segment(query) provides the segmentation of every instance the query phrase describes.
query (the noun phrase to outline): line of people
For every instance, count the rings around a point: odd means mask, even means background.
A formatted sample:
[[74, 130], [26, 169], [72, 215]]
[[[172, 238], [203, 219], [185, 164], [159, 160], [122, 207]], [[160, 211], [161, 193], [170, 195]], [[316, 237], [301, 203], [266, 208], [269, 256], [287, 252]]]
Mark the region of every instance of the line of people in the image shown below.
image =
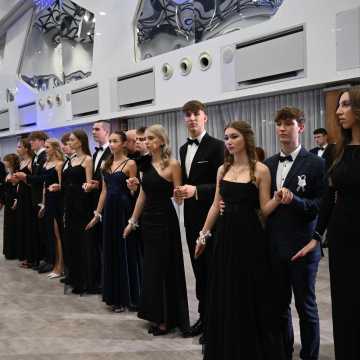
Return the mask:
[[[342, 137], [333, 150], [334, 158], [326, 164], [321, 158], [322, 152], [313, 155], [301, 146], [300, 137], [305, 128], [304, 114], [298, 108], [288, 107], [279, 110], [275, 119], [276, 132], [282, 151], [261, 163], [257, 159], [254, 132], [245, 121], [234, 121], [226, 127], [223, 142], [210, 136], [205, 129], [207, 118], [205, 105], [198, 101], [190, 101], [183, 106], [184, 118], [189, 135], [187, 142], [180, 149], [180, 162], [171, 157], [168, 135], [162, 126], [155, 125], [135, 131], [110, 133], [109, 124], [102, 121], [94, 123], [93, 134], [99, 147], [91, 159], [86, 133], [78, 129], [62, 139], [66, 162], [57, 140], [49, 139], [41, 132], [32, 133], [27, 141], [21, 140], [18, 147], [21, 163], [15, 154], [5, 155], [4, 160], [8, 173], [2, 194], [5, 205], [4, 248], [6, 258], [13, 258], [8, 247], [15, 246], [14, 254], [23, 261], [22, 266], [36, 268], [40, 259], [46, 259], [39, 271], [52, 271], [53, 278], [65, 271], [64, 284], [75, 293], [102, 293], [103, 301], [116, 312], [137, 310], [139, 317], [150, 322], [148, 331], [155, 336], [166, 334], [177, 326], [185, 337], [201, 335], [200, 342], [204, 344], [204, 359], [292, 359], [294, 340], [290, 303], [293, 295], [300, 322], [301, 347], [300, 358], [307, 360], [319, 359], [320, 333], [315, 284], [321, 253], [320, 241], [326, 229], [329, 246], [332, 307], [336, 359], [357, 360], [360, 354], [358, 342], [360, 313], [359, 307], [360, 295], [355, 285], [358, 273], [356, 258], [360, 235], [355, 223], [360, 181], [360, 89], [355, 87], [341, 94], [337, 110]], [[199, 319], [190, 327], [184, 266], [179, 223], [172, 198], [178, 204], [184, 204], [184, 222], [191, 261], [195, 276]], [[32, 230], [25, 234], [25, 226]]]

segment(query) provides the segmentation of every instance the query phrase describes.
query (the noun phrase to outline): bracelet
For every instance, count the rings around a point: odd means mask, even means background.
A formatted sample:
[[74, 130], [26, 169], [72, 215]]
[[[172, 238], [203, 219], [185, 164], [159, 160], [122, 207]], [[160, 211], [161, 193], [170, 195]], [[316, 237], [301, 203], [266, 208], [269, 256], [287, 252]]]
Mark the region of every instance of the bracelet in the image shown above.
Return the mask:
[[131, 218], [128, 220], [128, 222], [131, 226], [133, 230], [136, 230], [139, 226], [138, 222], [137, 222]]
[[207, 239], [211, 237], [212, 235], [210, 231], [208, 230], [205, 232], [201, 231], [199, 232], [199, 236], [197, 240], [196, 239], [196, 244], [200, 244], [205, 246], [206, 244]]
[[95, 210], [93, 213], [94, 215], [94, 217], [99, 218], [100, 222], [102, 221], [102, 216], [99, 212]]

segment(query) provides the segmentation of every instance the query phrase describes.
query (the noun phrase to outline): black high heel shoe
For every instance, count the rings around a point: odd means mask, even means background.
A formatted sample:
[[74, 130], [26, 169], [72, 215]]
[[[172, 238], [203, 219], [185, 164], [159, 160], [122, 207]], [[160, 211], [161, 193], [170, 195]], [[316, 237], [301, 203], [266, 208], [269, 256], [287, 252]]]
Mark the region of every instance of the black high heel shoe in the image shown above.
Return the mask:
[[150, 325], [148, 329], [148, 334], [153, 334], [155, 329], [159, 328], [156, 326], [158, 325]]
[[160, 336], [165, 335], [169, 333], [168, 329], [162, 329], [157, 326], [157, 327], [154, 328], [153, 333], [152, 331], [153, 336]]

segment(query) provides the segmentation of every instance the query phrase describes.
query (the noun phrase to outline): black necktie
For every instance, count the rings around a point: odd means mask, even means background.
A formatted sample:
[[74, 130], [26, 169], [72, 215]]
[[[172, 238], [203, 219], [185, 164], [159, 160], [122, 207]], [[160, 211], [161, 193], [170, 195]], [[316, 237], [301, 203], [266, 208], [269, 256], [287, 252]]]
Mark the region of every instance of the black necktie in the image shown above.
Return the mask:
[[198, 139], [192, 139], [188, 138], [187, 140], [187, 144], [189, 145], [196, 144], [198, 147], [199, 143]]
[[289, 161], [293, 161], [293, 159], [291, 155], [287, 155], [289, 156], [280, 156], [279, 160], [280, 162]]
[[103, 151], [103, 147], [101, 146], [97, 147], [95, 147], [96, 152], [101, 151]]

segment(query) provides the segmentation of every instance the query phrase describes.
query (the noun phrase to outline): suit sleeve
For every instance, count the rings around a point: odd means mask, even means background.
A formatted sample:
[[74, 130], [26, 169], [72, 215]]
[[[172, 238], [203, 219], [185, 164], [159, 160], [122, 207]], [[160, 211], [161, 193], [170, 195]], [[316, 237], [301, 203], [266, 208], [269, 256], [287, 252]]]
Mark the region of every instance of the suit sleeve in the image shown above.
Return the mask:
[[198, 200], [212, 202], [214, 197], [216, 188], [216, 181], [217, 171], [219, 167], [223, 164], [224, 160], [224, 144], [220, 141], [215, 144], [217, 145], [212, 155], [212, 164], [213, 182], [205, 184], [196, 185], [197, 191]]
[[303, 198], [298, 196], [294, 194], [293, 201], [288, 206], [293, 209], [307, 220], [310, 221], [315, 220], [318, 214], [320, 207], [322, 197], [326, 188], [325, 171], [325, 162], [319, 158], [320, 161], [316, 161], [314, 164], [315, 171], [314, 174], [314, 182], [312, 190], [313, 197], [309, 198]]

